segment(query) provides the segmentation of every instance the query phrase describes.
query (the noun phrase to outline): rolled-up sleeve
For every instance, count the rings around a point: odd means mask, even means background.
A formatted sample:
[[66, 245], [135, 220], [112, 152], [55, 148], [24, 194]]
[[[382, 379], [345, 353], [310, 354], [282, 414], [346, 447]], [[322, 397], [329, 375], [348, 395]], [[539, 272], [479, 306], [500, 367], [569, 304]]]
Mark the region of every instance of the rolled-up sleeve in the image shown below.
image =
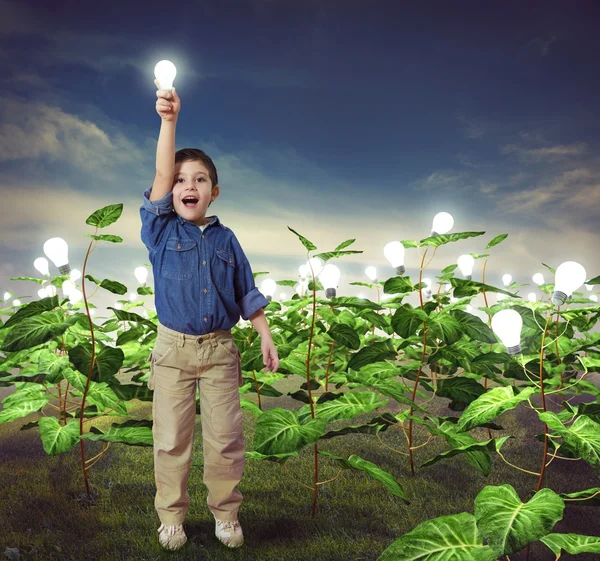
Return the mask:
[[150, 197], [152, 186], [143, 192], [143, 203], [140, 209], [140, 213], [142, 225], [141, 232], [141, 239], [144, 244], [149, 250], [154, 251], [158, 246], [167, 226], [173, 217], [173, 205], [172, 203], [173, 195], [171, 190], [163, 199], [155, 201], [150, 201]]
[[235, 259], [234, 286], [236, 304], [237, 304], [240, 310], [241, 316], [246, 321], [260, 309], [264, 308], [269, 305], [269, 302], [256, 286], [252, 270], [249, 262], [237, 238], [232, 233], [232, 242]]

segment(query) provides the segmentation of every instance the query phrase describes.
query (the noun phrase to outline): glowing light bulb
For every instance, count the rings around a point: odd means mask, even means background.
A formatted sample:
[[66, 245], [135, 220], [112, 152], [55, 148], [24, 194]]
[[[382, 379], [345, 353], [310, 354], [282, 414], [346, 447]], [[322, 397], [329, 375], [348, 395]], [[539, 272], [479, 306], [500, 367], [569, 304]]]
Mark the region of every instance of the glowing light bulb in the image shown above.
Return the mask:
[[44, 243], [43, 250], [45, 254], [59, 270], [60, 274], [63, 275], [69, 274], [70, 270], [71, 270], [68, 259], [68, 246], [66, 241], [59, 237], [55, 237], [48, 240]]
[[37, 293], [39, 298], [41, 299], [47, 297], [47, 292], [45, 288], [40, 288]]
[[276, 282], [272, 279], [267, 278], [262, 281], [261, 286], [260, 292], [262, 292], [270, 303], [272, 301], [272, 297], [276, 289]]
[[160, 89], [171, 91], [173, 87], [173, 82], [175, 78], [177, 73], [175, 65], [171, 61], [167, 60], [160, 60], [156, 65], [154, 69], [154, 74], [160, 85]]
[[319, 280], [323, 285], [326, 291], [326, 298], [336, 297], [336, 290], [341, 273], [338, 267], [332, 264], [326, 264], [323, 268], [319, 276]]
[[312, 269], [312, 274], [314, 277], [318, 277], [324, 265], [324, 261], [317, 257], [315, 257], [308, 260], [307, 264], [309, 269], [308, 275], [311, 275], [311, 267]]
[[365, 269], [365, 273], [367, 276], [371, 281], [375, 281], [377, 279], [376, 274], [376, 269], [374, 266], [370, 266]]
[[280, 302], [283, 302], [287, 300], [287, 296], [284, 292], [280, 293]]
[[134, 273], [136, 279], [140, 285], [145, 285], [149, 273], [147, 268], [142, 266], [138, 266], [140, 267], [135, 268]]
[[13, 299], [12, 306], [19, 306], [21, 305], [21, 301], [17, 299], [15, 299], [14, 301]]
[[505, 287], [508, 287], [510, 284], [512, 280], [512, 275], [508, 274], [504, 274], [502, 277], [502, 281]]
[[467, 280], [471, 280], [475, 259], [469, 254], [464, 254], [458, 257], [457, 263], [460, 270], [463, 275]]
[[444, 212], [440, 212], [434, 216], [430, 236], [445, 234], [452, 229], [454, 224], [454, 220], [452, 216], [448, 213]]
[[568, 297], [576, 290], [584, 284], [586, 277], [586, 272], [583, 266], [578, 263], [571, 261], [560, 264], [556, 270], [554, 291], [552, 295], [552, 302], [559, 306], [563, 305]]
[[122, 304], [120, 303], [116, 303], [114, 307], [119, 310], [123, 309], [122, 308]]
[[591, 292], [593, 288], [593, 285], [587, 284], [585, 284], [585, 287], [588, 292]]
[[77, 269], [72, 269], [70, 273], [70, 280], [74, 283], [79, 279], [82, 277], [81, 272]]
[[536, 302], [537, 298], [536, 293], [532, 292], [528, 294], [528, 298], [530, 302]]
[[450, 298], [450, 302], [453, 304], [458, 302], [458, 298], [457, 298], [453, 296]]
[[515, 355], [521, 352], [520, 340], [523, 321], [519, 313], [511, 309], [506, 309], [498, 312], [492, 317], [491, 326], [494, 332], [505, 346], [509, 355]]
[[386, 244], [383, 249], [384, 255], [391, 265], [395, 268], [398, 275], [403, 275], [405, 271], [404, 260], [405, 262], [405, 249], [401, 242], [397, 241], [393, 241]]
[[45, 276], [49, 276], [49, 269], [48, 262], [46, 258], [40, 257], [41, 258], [37, 258], [34, 262], [34, 266], [41, 274]]
[[598, 296], [594, 294], [593, 294], [589, 296], [589, 299], [595, 302], [598, 302]]
[[359, 299], [366, 299], [366, 295], [365, 297], [364, 293], [359, 293], [358, 296]]
[[310, 269], [308, 265], [307, 264], [303, 264], [299, 266], [299, 275], [301, 279], [303, 279], [307, 277], [310, 272]]
[[537, 273], [532, 276], [532, 278], [533, 282], [539, 286], [540, 285], [544, 284], [544, 278], [542, 274], [541, 273]]
[[5, 302], [9, 300], [11, 296], [11, 293], [7, 291], [7, 292], [4, 293], [3, 299]]
[[77, 289], [75, 287], [68, 295], [70, 304], [73, 305], [80, 301], [83, 297], [83, 293]]
[[130, 302], [134, 302], [137, 298], [137, 294], [132, 292], [131, 292], [128, 297]]
[[69, 280], [65, 280], [62, 284], [61, 286], [64, 296], [69, 296], [69, 295], [76, 287], [73, 282]]

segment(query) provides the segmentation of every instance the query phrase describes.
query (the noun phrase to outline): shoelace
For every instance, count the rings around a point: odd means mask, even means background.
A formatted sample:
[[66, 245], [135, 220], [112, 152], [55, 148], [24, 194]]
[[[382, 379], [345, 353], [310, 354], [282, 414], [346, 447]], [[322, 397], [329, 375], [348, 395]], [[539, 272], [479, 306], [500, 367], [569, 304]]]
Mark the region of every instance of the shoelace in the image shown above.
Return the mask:
[[160, 532], [164, 529], [165, 529], [167, 534], [171, 536], [175, 536], [175, 533], [180, 533], [183, 529], [182, 525], [166, 526], [162, 524], [158, 531]]
[[239, 526], [239, 521], [225, 521], [217, 520], [217, 523], [223, 527], [225, 528], [229, 527], [233, 529], [233, 531], [238, 524]]

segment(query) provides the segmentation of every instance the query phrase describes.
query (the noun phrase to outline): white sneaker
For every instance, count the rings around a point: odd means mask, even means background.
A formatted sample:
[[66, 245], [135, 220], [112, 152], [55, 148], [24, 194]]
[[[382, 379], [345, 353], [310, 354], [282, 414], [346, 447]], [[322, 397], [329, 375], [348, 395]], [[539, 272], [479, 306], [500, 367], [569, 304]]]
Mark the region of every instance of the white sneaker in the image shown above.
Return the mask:
[[172, 550], [176, 550], [182, 547], [187, 542], [187, 538], [183, 529], [183, 524], [168, 526], [161, 524], [157, 531], [159, 532], [159, 542], [165, 549]]
[[231, 548], [240, 547], [244, 542], [242, 529], [239, 521], [224, 521], [215, 519], [215, 535], [223, 544]]

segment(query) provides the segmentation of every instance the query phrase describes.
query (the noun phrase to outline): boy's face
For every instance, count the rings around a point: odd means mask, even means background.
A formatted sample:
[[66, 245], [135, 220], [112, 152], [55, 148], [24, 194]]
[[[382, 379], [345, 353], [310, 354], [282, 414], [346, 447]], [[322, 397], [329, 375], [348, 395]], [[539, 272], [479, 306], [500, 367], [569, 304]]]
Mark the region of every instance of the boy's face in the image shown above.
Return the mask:
[[[207, 168], [199, 161], [188, 161], [175, 164], [175, 170], [173, 190], [173, 204], [175, 212], [187, 220], [197, 225], [203, 225], [205, 221], [205, 214], [210, 202], [214, 200], [218, 197], [220, 190], [219, 186], [213, 186]], [[194, 206], [184, 206], [183, 199], [187, 197], [193, 197], [199, 200]]]

